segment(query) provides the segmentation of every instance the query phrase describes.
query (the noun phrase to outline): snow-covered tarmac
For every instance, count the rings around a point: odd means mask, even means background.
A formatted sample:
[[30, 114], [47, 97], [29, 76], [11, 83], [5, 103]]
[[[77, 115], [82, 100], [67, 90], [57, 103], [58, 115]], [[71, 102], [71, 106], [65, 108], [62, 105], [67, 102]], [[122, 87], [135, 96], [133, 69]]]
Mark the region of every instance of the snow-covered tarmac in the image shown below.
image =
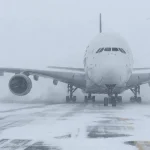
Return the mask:
[[50, 149], [57, 150], [61, 149], [64, 150], [118, 150], [137, 150], [139, 146], [146, 150], [150, 149], [149, 144], [143, 144], [142, 142], [138, 142], [138, 144], [125, 144], [125, 142], [134, 143], [131, 141], [150, 141], [150, 103], [144, 103], [140, 104], [134, 103], [126, 103], [120, 104], [115, 108], [110, 107], [105, 107], [99, 103], [91, 104], [93, 103], [86, 104], [82, 103], [70, 104], [58, 104], [52, 105], [34, 104], [30, 104], [0, 103], [0, 150], [52, 150]]

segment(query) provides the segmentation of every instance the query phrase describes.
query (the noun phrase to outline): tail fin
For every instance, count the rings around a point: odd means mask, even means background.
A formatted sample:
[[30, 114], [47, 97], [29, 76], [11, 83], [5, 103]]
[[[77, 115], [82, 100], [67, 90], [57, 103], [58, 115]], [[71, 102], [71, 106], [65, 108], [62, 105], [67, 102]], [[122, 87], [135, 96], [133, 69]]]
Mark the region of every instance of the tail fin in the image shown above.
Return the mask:
[[102, 16], [100, 12], [100, 20], [99, 25], [100, 33], [102, 33]]

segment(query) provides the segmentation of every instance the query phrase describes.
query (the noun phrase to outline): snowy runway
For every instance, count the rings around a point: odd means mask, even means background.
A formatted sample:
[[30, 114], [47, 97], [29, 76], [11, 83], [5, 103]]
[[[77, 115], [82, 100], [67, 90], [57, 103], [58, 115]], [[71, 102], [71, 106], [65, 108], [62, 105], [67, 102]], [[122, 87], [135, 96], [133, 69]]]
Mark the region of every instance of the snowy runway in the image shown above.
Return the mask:
[[[135, 144], [125, 144], [126, 142], [129, 143], [128, 141], [150, 141], [150, 103], [136, 104], [137, 103], [132, 104], [128, 103], [120, 104], [115, 108], [110, 107], [104, 107], [101, 103], [91, 104], [93, 103], [86, 104], [82, 103], [72, 104], [41, 105], [33, 104], [8, 104], [0, 103], [0, 150], [40, 150], [61, 149], [68, 150], [72, 149], [78, 150], [82, 149], [107, 150], [111, 149], [112, 150], [120, 149], [124, 150], [135, 150], [139, 147]], [[142, 143], [147, 148], [149, 144], [146, 146]]]

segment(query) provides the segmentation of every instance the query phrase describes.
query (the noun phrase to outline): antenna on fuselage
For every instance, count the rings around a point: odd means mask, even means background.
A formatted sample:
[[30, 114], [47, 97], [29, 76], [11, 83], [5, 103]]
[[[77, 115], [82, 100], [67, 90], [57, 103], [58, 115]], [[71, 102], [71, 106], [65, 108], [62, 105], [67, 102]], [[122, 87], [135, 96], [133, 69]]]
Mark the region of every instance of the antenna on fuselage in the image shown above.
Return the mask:
[[102, 33], [102, 16], [100, 12], [100, 18], [99, 22], [100, 20], [99, 25], [100, 33]]

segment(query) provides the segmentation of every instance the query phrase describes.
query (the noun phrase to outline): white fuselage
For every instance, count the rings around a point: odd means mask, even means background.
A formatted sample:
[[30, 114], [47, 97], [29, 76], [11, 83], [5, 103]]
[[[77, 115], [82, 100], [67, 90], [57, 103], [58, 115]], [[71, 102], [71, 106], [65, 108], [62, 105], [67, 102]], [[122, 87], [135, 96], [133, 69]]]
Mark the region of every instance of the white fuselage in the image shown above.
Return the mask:
[[[109, 86], [114, 85], [116, 90], [126, 86], [126, 84], [130, 77], [132, 73], [133, 61], [133, 59], [131, 51], [127, 43], [119, 34], [109, 33], [100, 33], [99, 35], [94, 38], [88, 46], [86, 50], [84, 61], [84, 65], [86, 74], [86, 88], [87, 92], [104, 93], [108, 85]], [[119, 90], [115, 92], [120, 92]]]

